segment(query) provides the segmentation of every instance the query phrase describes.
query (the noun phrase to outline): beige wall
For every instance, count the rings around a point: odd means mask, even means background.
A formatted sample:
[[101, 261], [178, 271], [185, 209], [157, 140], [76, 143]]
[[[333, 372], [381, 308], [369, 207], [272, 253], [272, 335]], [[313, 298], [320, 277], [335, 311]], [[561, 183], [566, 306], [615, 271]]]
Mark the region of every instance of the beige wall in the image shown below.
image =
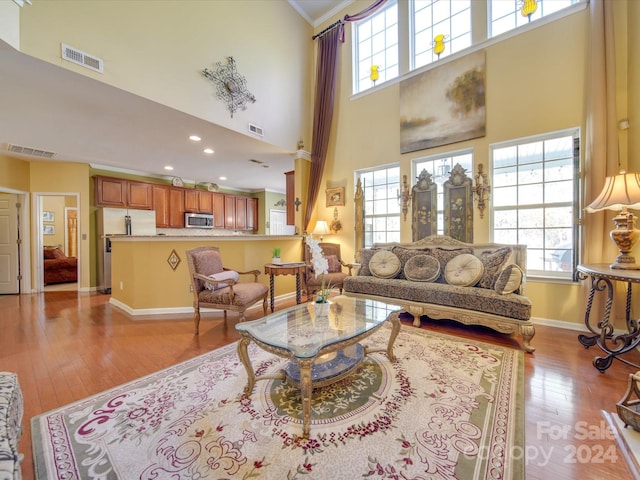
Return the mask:
[[[400, 155], [399, 144], [399, 82], [356, 96], [352, 96], [351, 27], [347, 27], [346, 43], [341, 46], [339, 86], [332, 138], [321, 193], [328, 186], [346, 185], [348, 203], [354, 198], [354, 170], [399, 162], [402, 174], [411, 176], [411, 160], [425, 156], [467, 148], [474, 149], [474, 172], [478, 162], [488, 166], [489, 147], [492, 143], [563, 129], [578, 127], [584, 136], [585, 116], [585, 76], [588, 52], [589, 12], [588, 8], [558, 20], [486, 46], [486, 94], [487, 104], [486, 135], [482, 138]], [[528, 279], [527, 294], [533, 302], [533, 316], [542, 319], [560, 320], [582, 324], [587, 291], [584, 285], [576, 283], [553, 283]], [[344, 228], [340, 234], [331, 238], [343, 244], [345, 258], [353, 258], [353, 208], [339, 208]], [[474, 240], [488, 242], [490, 234], [490, 215], [481, 220], [475, 211]], [[317, 217], [331, 219], [331, 208], [325, 208], [321, 198], [317, 205]], [[411, 241], [411, 226], [409, 220], [402, 222], [401, 241]], [[618, 94], [625, 106], [626, 89]], [[349, 14], [358, 11], [358, 5], [347, 8]]]
[[[80, 234], [79, 249], [79, 288], [87, 289], [91, 286], [90, 277], [91, 264], [90, 257], [91, 227], [89, 219], [90, 206], [89, 183], [89, 165], [85, 164], [62, 162], [35, 162], [30, 162], [30, 182], [28, 191], [32, 193], [78, 193], [80, 200], [78, 214]], [[36, 220], [33, 214], [35, 205], [32, 200], [31, 231], [36, 232]], [[35, 262], [32, 262], [32, 278], [35, 278], [34, 270]], [[32, 251], [32, 259], [41, 252]], [[34, 249], [36, 243], [32, 235], [32, 245]]]
[[[246, 134], [248, 121], [264, 127], [266, 142], [294, 151], [299, 138], [309, 138], [309, 79], [313, 43], [311, 26], [285, 1], [255, 0], [246, 1], [224, 0], [208, 1], [186, 0], [167, 0], [160, 2], [133, 0], [119, 2], [96, 0], [34, 0], [30, 7], [22, 9], [20, 21], [22, 52], [198, 117]], [[234, 56], [239, 73], [248, 79], [247, 87], [258, 101], [245, 111], [238, 111], [232, 119], [224, 104], [216, 98], [214, 86], [199, 73], [205, 68], [214, 69], [216, 61], [226, 63], [227, 56]], [[61, 59], [61, 42], [104, 60], [104, 73], [100, 74]]]
[[12, 191], [29, 192], [30, 182], [29, 178], [30, 172], [29, 162], [0, 154], [0, 189], [5, 191], [7, 190]]

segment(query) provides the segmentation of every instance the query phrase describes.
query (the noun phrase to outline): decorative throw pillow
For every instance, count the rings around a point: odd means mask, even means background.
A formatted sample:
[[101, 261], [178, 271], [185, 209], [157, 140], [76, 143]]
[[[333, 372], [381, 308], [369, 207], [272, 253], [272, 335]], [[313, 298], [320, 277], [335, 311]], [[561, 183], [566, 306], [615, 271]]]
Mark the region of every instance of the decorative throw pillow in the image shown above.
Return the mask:
[[509, 264], [501, 270], [494, 284], [494, 290], [500, 294], [505, 294], [512, 293], [519, 289], [523, 279], [524, 273], [518, 265], [514, 264]]
[[398, 278], [403, 279], [407, 278], [405, 272], [405, 267], [407, 262], [412, 258], [418, 255], [426, 255], [430, 254], [430, 248], [415, 249], [417, 248], [407, 248], [399, 246], [394, 246], [391, 250], [399, 259], [401, 263], [401, 270], [398, 275]]
[[328, 273], [332, 273], [341, 272], [341, 264], [337, 256], [338, 255], [329, 255], [325, 257], [327, 259], [328, 263]]
[[[208, 275], [213, 280], [219, 282], [226, 280], [232, 280], [236, 282], [239, 281], [239, 276], [238, 272], [231, 270], [227, 270], [229, 271], [224, 271], [216, 274]], [[229, 284], [225, 283], [212, 284], [206, 283], [205, 287], [210, 290], [214, 290], [224, 288]]]
[[358, 276], [371, 276], [372, 274], [369, 268], [369, 263], [371, 259], [377, 252], [382, 251], [389, 251], [388, 249], [378, 248], [363, 248], [365, 249], [360, 249], [358, 258], [361, 266], [358, 272]]
[[441, 283], [445, 283], [444, 275], [446, 267], [449, 261], [458, 256], [462, 254], [473, 254], [473, 249], [469, 247], [461, 247], [459, 248], [448, 249], [442, 248], [435, 248], [431, 250], [431, 254], [439, 261], [441, 274], [437, 281]]
[[512, 251], [510, 247], [502, 247], [492, 251], [488, 251], [482, 252], [480, 258], [484, 266], [484, 273], [477, 286], [484, 288], [492, 289], [499, 274], [502, 268], [508, 260]]
[[396, 255], [390, 251], [386, 250], [383, 250], [375, 253], [369, 262], [369, 268], [373, 276], [380, 278], [393, 278], [398, 274], [401, 268], [401, 264], [400, 261]]
[[445, 279], [448, 284], [456, 286], [475, 286], [481, 278], [484, 270], [483, 264], [480, 259], [471, 254], [461, 254], [450, 260], [445, 267]]
[[440, 265], [437, 259], [431, 255], [420, 254], [411, 257], [405, 264], [403, 269], [404, 275], [408, 280], [423, 282], [432, 282], [436, 280], [440, 274]]

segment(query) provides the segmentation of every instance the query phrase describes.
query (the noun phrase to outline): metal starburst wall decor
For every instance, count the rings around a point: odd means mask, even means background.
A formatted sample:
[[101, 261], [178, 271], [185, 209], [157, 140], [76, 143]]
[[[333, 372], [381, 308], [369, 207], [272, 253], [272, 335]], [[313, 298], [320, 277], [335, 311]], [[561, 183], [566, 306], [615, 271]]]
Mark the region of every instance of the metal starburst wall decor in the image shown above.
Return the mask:
[[206, 68], [202, 71], [203, 75], [215, 85], [217, 97], [226, 103], [232, 118], [237, 109], [246, 110], [247, 103], [255, 103], [257, 98], [247, 90], [245, 77], [239, 74], [236, 69], [236, 65], [233, 57], [227, 57], [227, 63], [216, 62], [216, 70], [210, 70]]

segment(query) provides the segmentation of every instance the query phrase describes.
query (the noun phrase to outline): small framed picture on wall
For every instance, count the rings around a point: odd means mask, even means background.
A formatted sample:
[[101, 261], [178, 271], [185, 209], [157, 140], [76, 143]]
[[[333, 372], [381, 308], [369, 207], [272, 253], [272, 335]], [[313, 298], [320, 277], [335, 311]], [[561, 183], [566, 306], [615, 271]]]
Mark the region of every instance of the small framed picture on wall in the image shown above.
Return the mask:
[[345, 206], [345, 187], [338, 187], [336, 188], [330, 188], [326, 189], [326, 207], [335, 206]]
[[43, 234], [46, 235], [54, 235], [55, 233], [55, 226], [53, 225], [43, 225]]
[[45, 222], [54, 222], [55, 220], [55, 213], [51, 211], [43, 211], [43, 215], [42, 220]]

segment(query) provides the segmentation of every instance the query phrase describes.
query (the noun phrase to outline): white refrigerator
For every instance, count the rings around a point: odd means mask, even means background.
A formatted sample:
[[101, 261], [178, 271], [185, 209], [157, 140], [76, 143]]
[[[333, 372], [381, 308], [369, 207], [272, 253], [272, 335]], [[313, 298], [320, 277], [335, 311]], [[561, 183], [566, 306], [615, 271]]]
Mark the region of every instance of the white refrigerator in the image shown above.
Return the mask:
[[156, 219], [155, 210], [140, 210], [120, 208], [112, 208], [100, 207], [96, 213], [97, 241], [97, 287], [100, 292], [111, 294], [111, 244], [110, 237], [116, 235], [126, 235], [141, 236], [156, 235]]

